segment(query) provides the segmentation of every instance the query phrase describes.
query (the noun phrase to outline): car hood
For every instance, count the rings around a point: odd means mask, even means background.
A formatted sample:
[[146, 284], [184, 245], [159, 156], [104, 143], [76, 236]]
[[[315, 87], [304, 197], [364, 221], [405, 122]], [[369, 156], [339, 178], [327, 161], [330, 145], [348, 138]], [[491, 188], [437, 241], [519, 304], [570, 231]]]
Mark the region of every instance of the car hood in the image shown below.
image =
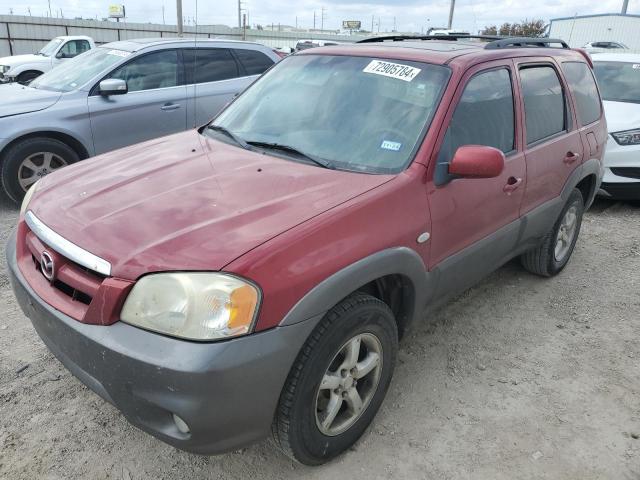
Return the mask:
[[640, 128], [640, 104], [636, 103], [625, 102], [603, 101], [609, 133], [610, 132], [616, 132], [638, 128]]
[[20, 55], [4, 57], [0, 58], [0, 65], [10, 66], [11, 67], [28, 63], [32, 64], [37, 63], [51, 64], [51, 58], [41, 55], [29, 54], [24, 55]]
[[0, 85], [0, 118], [39, 111], [48, 108], [56, 103], [63, 93], [31, 88], [15, 83]]
[[354, 197], [391, 180], [394, 176], [354, 173], [326, 169], [245, 150], [201, 136], [197, 131], [190, 131], [130, 147], [75, 164], [45, 178], [29, 207], [38, 218], [63, 237], [111, 263], [113, 276], [134, 280], [147, 272], [181, 270], [218, 270], [256, 246]]

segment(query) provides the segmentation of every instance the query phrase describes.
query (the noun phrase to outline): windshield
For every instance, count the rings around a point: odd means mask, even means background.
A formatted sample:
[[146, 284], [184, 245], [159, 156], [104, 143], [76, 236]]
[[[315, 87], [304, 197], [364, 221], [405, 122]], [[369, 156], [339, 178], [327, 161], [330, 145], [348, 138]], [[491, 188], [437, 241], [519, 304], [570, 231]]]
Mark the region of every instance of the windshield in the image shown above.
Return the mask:
[[48, 57], [53, 55], [59, 46], [60, 46], [63, 41], [61, 38], [56, 38], [52, 40], [39, 51], [39, 54], [43, 55]]
[[600, 89], [603, 100], [622, 102], [640, 103], [640, 63], [620, 62], [603, 62], [599, 61], [594, 63], [594, 70]]
[[101, 47], [90, 50], [67, 61], [32, 81], [29, 86], [34, 88], [64, 92], [72, 91], [80, 87], [102, 72], [120, 61], [125, 57], [129, 56], [130, 52]]
[[395, 173], [406, 167], [429, 124], [438, 104], [450, 73], [447, 67], [408, 61], [389, 61], [363, 57], [316, 55], [300, 55], [287, 58], [266, 74], [213, 121], [215, 125], [223, 127], [249, 144], [267, 144], [290, 147], [309, 157], [326, 161], [334, 168], [372, 173]]

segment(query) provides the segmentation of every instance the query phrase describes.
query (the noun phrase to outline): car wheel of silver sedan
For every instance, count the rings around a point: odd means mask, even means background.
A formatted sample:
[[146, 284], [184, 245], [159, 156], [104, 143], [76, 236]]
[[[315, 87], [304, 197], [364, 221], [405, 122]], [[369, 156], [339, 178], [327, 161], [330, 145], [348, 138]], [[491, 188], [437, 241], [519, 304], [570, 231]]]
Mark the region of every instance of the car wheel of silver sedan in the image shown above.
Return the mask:
[[291, 458], [308, 465], [318, 465], [324, 463], [348, 449], [357, 441], [372, 421], [386, 394], [395, 364], [398, 345], [398, 333], [395, 318], [389, 307], [377, 298], [358, 292], [348, 297], [330, 310], [320, 322], [308, 339], [293, 365], [282, 392], [272, 429], [276, 444]]
[[37, 180], [79, 160], [79, 155], [68, 145], [56, 139], [33, 137], [17, 142], [9, 146], [0, 157], [2, 179], [2, 185], [10, 198], [19, 203], [26, 192]]

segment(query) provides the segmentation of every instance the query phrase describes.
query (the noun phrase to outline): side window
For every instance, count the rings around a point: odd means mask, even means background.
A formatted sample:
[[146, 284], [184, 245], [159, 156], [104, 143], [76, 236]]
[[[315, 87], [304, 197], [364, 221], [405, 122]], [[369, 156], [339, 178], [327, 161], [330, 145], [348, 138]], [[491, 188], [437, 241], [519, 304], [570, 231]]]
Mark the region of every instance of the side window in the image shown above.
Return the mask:
[[215, 48], [217, 49], [189, 49], [183, 51], [185, 66], [185, 72], [188, 84], [196, 84], [212, 82], [236, 78], [239, 76], [238, 65], [229, 49]]
[[69, 41], [60, 49], [59, 54], [63, 58], [72, 58], [76, 56], [89, 50], [91, 46], [87, 40], [73, 40]]
[[448, 172], [448, 166], [458, 148], [465, 145], [483, 145], [497, 148], [507, 153], [513, 150], [515, 145], [514, 106], [512, 85], [509, 70], [502, 68], [481, 73], [474, 76], [467, 84], [453, 115], [439, 153], [435, 178], [435, 182], [439, 185], [447, 182], [450, 178]]
[[587, 64], [580, 62], [566, 62], [561, 64], [570, 88], [574, 95], [578, 112], [582, 125], [587, 125], [599, 119], [601, 115], [601, 107], [598, 90], [591, 70]]
[[172, 87], [179, 85], [178, 76], [178, 55], [176, 50], [164, 50], [141, 56], [118, 68], [109, 77], [114, 78], [121, 79], [126, 81], [130, 92]]
[[525, 109], [525, 117], [527, 136], [527, 144], [531, 144], [543, 139], [550, 137], [567, 130], [567, 111], [564, 94], [559, 78], [554, 68], [550, 66], [537, 66], [535, 67], [525, 67], [520, 70], [520, 76]]
[[273, 65], [274, 61], [268, 57], [268, 56], [261, 52], [253, 50], [241, 49], [234, 49], [234, 52], [245, 69], [247, 75], [257, 75], [261, 74]]

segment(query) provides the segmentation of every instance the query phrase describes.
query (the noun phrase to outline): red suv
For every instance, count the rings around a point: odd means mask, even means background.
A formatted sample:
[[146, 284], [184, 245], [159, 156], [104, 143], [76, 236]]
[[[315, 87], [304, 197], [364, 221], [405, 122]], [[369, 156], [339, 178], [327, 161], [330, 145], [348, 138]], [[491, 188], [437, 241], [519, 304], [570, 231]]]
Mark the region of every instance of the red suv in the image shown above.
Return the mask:
[[553, 40], [387, 37], [352, 45], [313, 49], [286, 58], [268, 72], [205, 127], [123, 149], [66, 168], [42, 179], [25, 197], [17, 229], [7, 251], [13, 287], [23, 309], [48, 347], [81, 381], [121, 410], [131, 423], [177, 448], [207, 454], [234, 449], [272, 434], [279, 447], [304, 464], [321, 464], [351, 446], [371, 423], [389, 388], [401, 337], [413, 320], [428, 318], [429, 312], [512, 258], [520, 257], [525, 268], [544, 277], [558, 274], [567, 263], [577, 240], [583, 213], [591, 203], [601, 181], [603, 148], [608, 137], [600, 99], [587, 56]]

